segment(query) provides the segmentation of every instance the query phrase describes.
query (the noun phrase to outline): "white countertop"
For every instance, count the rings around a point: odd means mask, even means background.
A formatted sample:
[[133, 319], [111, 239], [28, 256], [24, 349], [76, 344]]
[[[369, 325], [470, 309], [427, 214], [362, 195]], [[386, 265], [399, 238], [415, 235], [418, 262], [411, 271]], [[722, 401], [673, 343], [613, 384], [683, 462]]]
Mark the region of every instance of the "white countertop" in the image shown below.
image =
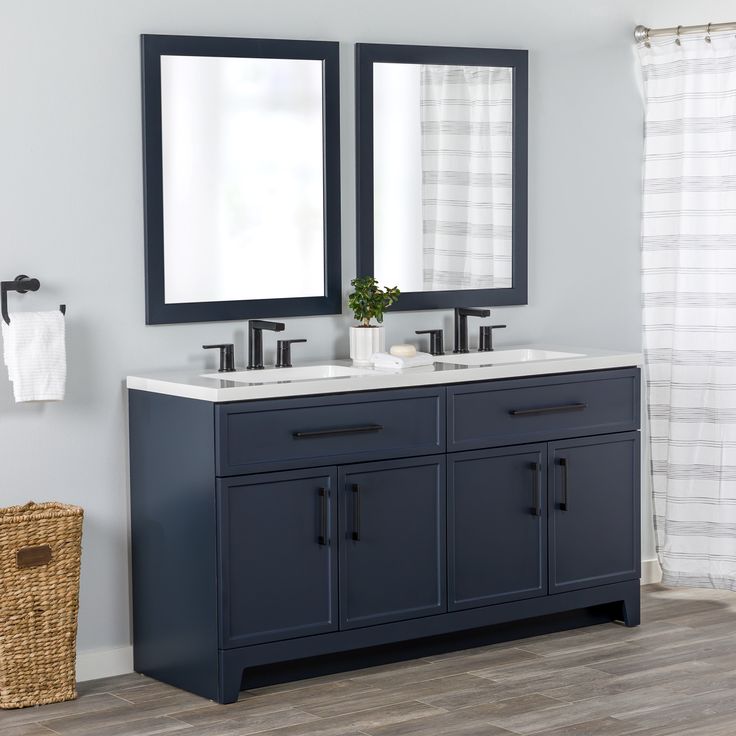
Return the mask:
[[[483, 354], [483, 364], [470, 366], [446, 362], [395, 372], [367, 370], [365, 374], [313, 379], [294, 379], [289, 377], [289, 369], [281, 369], [284, 377], [277, 382], [258, 382], [259, 371], [247, 372], [247, 382], [228, 379], [228, 374], [205, 369], [133, 375], [127, 377], [127, 388], [212, 402], [225, 402], [375, 390], [513, 378], [638, 366], [642, 364], [642, 354], [593, 349], [532, 345], [522, 345]], [[548, 350], [577, 354], [573, 357], [519, 362], [494, 362], [494, 354], [499, 361], [511, 349]], [[351, 366], [350, 360], [326, 360], [307, 364], [314, 365]], [[446, 355], [441, 360], [450, 361], [454, 356]]]

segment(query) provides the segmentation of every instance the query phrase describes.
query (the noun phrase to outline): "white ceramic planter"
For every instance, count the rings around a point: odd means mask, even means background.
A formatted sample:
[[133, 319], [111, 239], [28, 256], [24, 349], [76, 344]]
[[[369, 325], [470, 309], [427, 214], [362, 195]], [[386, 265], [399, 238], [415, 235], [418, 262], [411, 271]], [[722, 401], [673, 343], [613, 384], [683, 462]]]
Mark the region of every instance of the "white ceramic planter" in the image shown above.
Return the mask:
[[383, 352], [385, 349], [385, 332], [383, 326], [373, 326], [369, 327], [350, 327], [350, 356], [355, 366], [367, 366], [371, 364], [370, 360], [372, 355], [377, 352]]

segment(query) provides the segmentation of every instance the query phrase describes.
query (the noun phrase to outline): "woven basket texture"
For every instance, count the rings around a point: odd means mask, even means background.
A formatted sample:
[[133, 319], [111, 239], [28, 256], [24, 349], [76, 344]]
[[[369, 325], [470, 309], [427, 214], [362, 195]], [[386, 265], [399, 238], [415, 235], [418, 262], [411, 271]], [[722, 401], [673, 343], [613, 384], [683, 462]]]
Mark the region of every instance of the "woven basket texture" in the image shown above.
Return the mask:
[[[78, 507], [55, 503], [32, 503], [0, 509], [0, 708], [17, 708], [76, 699], [75, 664], [83, 510]], [[20, 567], [17, 554], [21, 549], [46, 545], [51, 548], [51, 561], [30, 567]]]

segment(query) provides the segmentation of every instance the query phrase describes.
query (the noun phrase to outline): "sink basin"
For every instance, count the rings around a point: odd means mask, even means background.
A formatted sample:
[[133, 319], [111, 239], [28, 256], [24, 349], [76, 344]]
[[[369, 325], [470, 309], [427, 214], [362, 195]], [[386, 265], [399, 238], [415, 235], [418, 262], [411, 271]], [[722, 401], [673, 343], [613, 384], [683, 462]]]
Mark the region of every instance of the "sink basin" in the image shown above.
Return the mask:
[[356, 376], [374, 374], [374, 370], [327, 364], [321, 365], [304, 366], [288, 368], [273, 368], [258, 370], [248, 370], [226, 373], [203, 373], [201, 377], [248, 384], [257, 384], [346, 378]]
[[435, 358], [435, 362], [471, 366], [481, 366], [514, 363], [523, 363], [582, 357], [583, 354], [540, 349], [510, 349], [478, 353], [458, 354], [449, 354]]

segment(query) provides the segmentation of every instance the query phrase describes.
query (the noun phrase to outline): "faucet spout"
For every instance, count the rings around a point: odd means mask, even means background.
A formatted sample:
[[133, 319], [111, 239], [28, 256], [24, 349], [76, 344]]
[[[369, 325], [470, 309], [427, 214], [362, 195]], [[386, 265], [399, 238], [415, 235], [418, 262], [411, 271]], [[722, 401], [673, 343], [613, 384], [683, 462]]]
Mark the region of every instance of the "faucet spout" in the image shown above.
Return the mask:
[[272, 321], [260, 320], [249, 320], [249, 330], [265, 330], [279, 332], [285, 330], [285, 325], [286, 324]]
[[454, 309], [455, 341], [453, 353], [468, 353], [468, 336], [467, 317], [472, 316], [483, 318], [490, 316], [490, 309], [484, 308], [469, 308], [462, 307]]
[[263, 353], [262, 330], [278, 332], [285, 330], [285, 323], [261, 320], [249, 320], [248, 325], [249, 337], [247, 370], [256, 370], [264, 368], [263, 361]]

